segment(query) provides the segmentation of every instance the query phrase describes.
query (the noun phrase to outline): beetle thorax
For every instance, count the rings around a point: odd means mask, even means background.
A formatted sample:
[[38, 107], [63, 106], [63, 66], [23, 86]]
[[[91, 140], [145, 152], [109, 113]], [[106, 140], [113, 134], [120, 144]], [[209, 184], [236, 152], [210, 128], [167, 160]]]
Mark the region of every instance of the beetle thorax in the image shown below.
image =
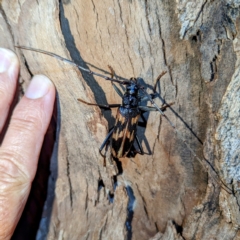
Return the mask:
[[122, 103], [123, 107], [128, 108], [136, 108], [138, 105], [138, 91], [139, 89], [136, 83], [133, 82], [126, 87], [126, 92], [123, 97], [123, 101]]

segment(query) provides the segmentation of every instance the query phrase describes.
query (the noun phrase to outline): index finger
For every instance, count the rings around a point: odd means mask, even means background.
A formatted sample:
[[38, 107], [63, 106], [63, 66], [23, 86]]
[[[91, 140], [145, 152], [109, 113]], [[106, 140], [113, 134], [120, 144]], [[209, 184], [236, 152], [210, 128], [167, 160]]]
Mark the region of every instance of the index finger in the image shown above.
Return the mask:
[[27, 200], [30, 190], [32, 181], [34, 178], [37, 168], [38, 160], [44, 137], [52, 115], [55, 96], [55, 89], [50, 80], [43, 76], [35, 76], [24, 96], [14, 110], [11, 120], [0, 150], [0, 239], [10, 239], [21, 215]]

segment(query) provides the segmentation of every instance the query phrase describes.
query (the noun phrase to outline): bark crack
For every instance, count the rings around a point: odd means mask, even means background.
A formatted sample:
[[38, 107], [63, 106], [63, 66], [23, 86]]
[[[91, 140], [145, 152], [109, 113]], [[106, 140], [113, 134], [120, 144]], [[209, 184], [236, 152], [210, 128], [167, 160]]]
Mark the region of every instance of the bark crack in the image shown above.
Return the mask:
[[99, 23], [98, 13], [97, 13], [95, 5], [93, 0], [91, 0], [93, 7], [93, 11], [96, 15], [96, 26], [95, 24], [97, 30], [98, 27], [98, 21]]
[[[130, 46], [129, 43], [129, 38], [126, 27], [126, 23], [125, 25], [123, 19], [123, 14], [122, 9], [120, 3], [120, 1], [117, 1], [119, 9], [119, 16], [120, 20], [122, 23], [123, 25], [124, 23], [124, 30], [128, 45], [129, 46]], [[124, 50], [125, 52], [125, 47]]]
[[[198, 223], [200, 223], [200, 220], [203, 214], [205, 207], [205, 205], [203, 205], [201, 209], [197, 210], [196, 209], [195, 216], [196, 214], [195, 222]], [[197, 235], [196, 237], [199, 228], [199, 224], [197, 224], [197, 225], [193, 234], [193, 239], [197, 239]], [[197, 215], [197, 212], [199, 212], [199, 215]]]
[[145, 213], [147, 218], [150, 219], [149, 214], [147, 208], [147, 206], [146, 201], [139, 188], [138, 184], [136, 184], [137, 189], [141, 198], [143, 202], [143, 206], [144, 210]]
[[[201, 14], [202, 12], [203, 14], [203, 10], [207, 2], [207, 0], [202, 4], [202, 5], [198, 13], [197, 14], [196, 18], [193, 25], [196, 23], [199, 18]], [[185, 34], [186, 36], [186, 32], [187, 32], [186, 30]]]
[[[137, 37], [138, 47], [138, 52], [140, 53], [141, 52], [139, 39]], [[144, 68], [144, 62], [142, 57], [140, 57], [140, 58], [142, 65], [143, 70]]]
[[154, 156], [155, 147], [158, 141], [159, 143], [160, 139], [160, 135], [161, 129], [162, 119], [160, 115], [160, 119], [158, 127], [157, 135], [154, 141], [152, 149], [152, 156]]
[[69, 153], [67, 145], [66, 146], [66, 160], [67, 170], [66, 168], [67, 173], [67, 177], [69, 185], [69, 195], [71, 208], [73, 209], [73, 192], [71, 179], [70, 174], [70, 164], [69, 157]]
[[193, 27], [196, 23], [201, 15], [203, 15], [200, 13], [203, 13], [204, 8], [207, 2], [207, 0], [205, 0], [205, 1], [202, 5], [199, 10], [199, 13], [198, 11], [194, 20], [193, 18], [191, 22], [191, 19], [189, 23], [189, 20], [188, 23], [184, 30], [184, 32], [182, 34], [182, 39], [184, 39], [187, 34], [188, 31], [193, 28]]
[[158, 18], [159, 34], [162, 44], [162, 50], [164, 62], [167, 67], [172, 85], [174, 85], [173, 80], [171, 68], [168, 63], [167, 59], [167, 55], [165, 45], [165, 41], [162, 36], [162, 32], [160, 18]]
[[87, 212], [88, 207], [88, 183], [86, 180], [86, 188], [85, 193], [86, 191], [85, 205], [85, 210], [87, 211], [86, 217], [87, 215], [87, 220], [88, 218], [88, 210]]
[[151, 38], [151, 34], [152, 30], [150, 25], [149, 16], [148, 6], [148, 2], [149, 1], [145, 0], [145, 14], [146, 18], [149, 31], [150, 34], [149, 35]]
[[[73, 6], [73, 10], [75, 11], [77, 18], [78, 21], [76, 21], [76, 25], [77, 23], [78, 22], [80, 21], [79, 18], [78, 12], [75, 6]], [[77, 27], [76, 29], [78, 29]], [[79, 34], [79, 36], [80, 36], [80, 35]]]
[[128, 54], [129, 61], [133, 71], [133, 75], [135, 76], [135, 74], [133, 64], [131, 59], [129, 53]]
[[210, 77], [210, 82], [214, 81], [216, 78], [217, 69], [217, 65], [216, 60], [217, 60], [217, 56], [215, 55], [210, 63], [210, 72], [211, 70]]
[[[1, 0], [0, 2], [0, 12], [3, 17], [5, 22], [7, 25], [7, 27], [11, 36], [13, 44], [14, 43], [15, 43], [14, 39], [14, 35], [10, 24], [8, 21], [7, 15], [6, 14], [1, 5]], [[20, 4], [20, 8], [21, 10], [21, 6]]]
[[31, 77], [32, 78], [34, 74], [31, 72], [29, 65], [24, 55], [22, 55], [23, 57], [25, 66]]
[[[141, 22], [141, 28], [143, 32], [144, 39], [149, 49], [150, 55], [152, 55], [151, 49], [148, 39], [147, 41], [147, 37], [146, 34], [144, 30], [144, 25], [142, 19]], [[143, 68], [145, 68], [144, 65], [143, 63]]]
[[18, 4], [20, 7], [21, 10], [21, 5], [20, 0], [18, 0]]
[[120, 6], [120, 1], [117, 1], [120, 13], [120, 16], [119, 16], [122, 23], [123, 23], [122, 13], [121, 4]]

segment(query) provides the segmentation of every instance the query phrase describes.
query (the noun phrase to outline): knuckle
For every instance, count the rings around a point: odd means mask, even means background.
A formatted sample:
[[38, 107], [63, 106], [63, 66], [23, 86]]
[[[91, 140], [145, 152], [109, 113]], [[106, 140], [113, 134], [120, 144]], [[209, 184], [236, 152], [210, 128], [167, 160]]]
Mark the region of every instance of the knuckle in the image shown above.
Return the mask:
[[34, 130], [42, 129], [43, 125], [42, 121], [39, 119], [41, 119], [39, 115], [30, 115], [18, 117], [13, 115], [11, 121], [11, 127], [16, 128], [21, 131], [25, 131], [32, 132]]
[[12, 231], [11, 227], [12, 225], [12, 220], [14, 220], [14, 214], [20, 210], [26, 199], [26, 195], [29, 191], [31, 184], [31, 180], [27, 173], [22, 166], [18, 165], [16, 158], [22, 158], [14, 153], [3, 152], [1, 148], [0, 155], [0, 239], [9, 239]]
[[25, 162], [21, 159], [24, 157], [14, 151], [14, 150], [10, 152], [8, 151], [1, 151], [0, 154], [0, 191], [1, 193], [4, 189], [4, 192], [12, 191], [16, 188], [19, 188], [19, 186], [28, 185], [30, 182], [30, 176], [27, 174], [26, 169], [24, 172], [24, 166], [20, 165], [19, 162]]

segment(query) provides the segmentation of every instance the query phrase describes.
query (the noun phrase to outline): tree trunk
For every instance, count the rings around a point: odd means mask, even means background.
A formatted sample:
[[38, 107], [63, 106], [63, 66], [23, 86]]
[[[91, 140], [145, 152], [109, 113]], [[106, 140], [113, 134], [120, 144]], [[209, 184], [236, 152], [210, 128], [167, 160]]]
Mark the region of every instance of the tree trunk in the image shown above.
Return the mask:
[[[37, 239], [232, 239], [240, 239], [239, 188], [240, 184], [239, 141], [240, 94], [239, 39], [240, 22], [239, 13], [240, 3], [236, 0], [202, 1], [156, 1], [72, 0], [55, 1], [51, 0], [1, 0], [1, 31], [0, 45], [17, 51], [21, 64], [21, 78], [24, 91], [31, 75], [45, 74], [55, 83], [57, 91], [57, 118], [56, 137], [52, 153], [48, 183], [48, 194], [42, 198], [45, 202], [37, 232]], [[93, 71], [109, 76], [108, 64], [113, 68], [118, 78], [140, 77], [144, 80], [143, 84], [150, 94], [155, 80], [162, 71], [168, 72], [161, 78], [157, 88], [160, 97], [155, 99], [156, 105], [161, 106], [161, 99], [174, 104], [166, 110], [166, 116], [176, 125], [177, 132], [159, 112], [144, 113], [144, 117], [147, 121], [147, 127], [139, 126], [137, 134], [146, 154], [113, 161], [107, 152], [106, 165], [98, 150], [114, 122], [116, 111], [101, 111], [99, 107], [86, 105], [77, 101], [78, 98], [97, 104], [121, 103], [121, 99], [115, 91], [110, 82], [82, 71], [73, 66], [43, 54], [14, 48], [14, 45], [26, 46], [53, 52]], [[15, 234], [16, 239], [25, 232], [23, 215]], [[32, 201], [30, 198], [25, 210], [36, 222], [36, 218], [30, 206]], [[40, 198], [39, 186], [35, 184], [34, 188]], [[41, 156], [48, 158], [44, 147]], [[192, 150], [188, 148], [181, 138], [185, 139]]]

